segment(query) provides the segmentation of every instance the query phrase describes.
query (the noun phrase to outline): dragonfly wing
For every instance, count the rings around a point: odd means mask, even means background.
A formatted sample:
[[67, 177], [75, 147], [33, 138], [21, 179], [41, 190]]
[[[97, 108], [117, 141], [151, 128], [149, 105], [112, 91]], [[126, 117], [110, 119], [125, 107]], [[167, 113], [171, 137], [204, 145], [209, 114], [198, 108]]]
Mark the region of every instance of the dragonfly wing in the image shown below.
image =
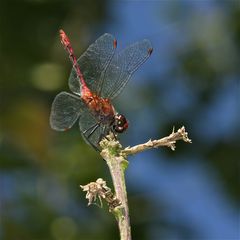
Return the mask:
[[[92, 44], [88, 48], [81, 56], [77, 61], [86, 83], [88, 87], [91, 91], [96, 93], [98, 92], [100, 77], [105, 70], [112, 58], [114, 54], [116, 46], [114, 37], [110, 34], [106, 33], [100, 37]], [[75, 69], [73, 68], [70, 75], [69, 80], [69, 87], [71, 91], [79, 95], [81, 94], [81, 88], [79, 80], [76, 73]]]
[[127, 83], [134, 72], [148, 59], [152, 52], [152, 47], [150, 41], [145, 39], [145, 40], [135, 43], [131, 45], [122, 51], [118, 54], [114, 56], [111, 62], [106, 71], [105, 76], [104, 82], [102, 87], [101, 96], [105, 98], [108, 98], [112, 99], [116, 97], [120, 93]]
[[[99, 143], [104, 136], [106, 135], [107, 131], [107, 127], [99, 123], [93, 115], [87, 108], [86, 111], [80, 116], [79, 121], [80, 132], [81, 132], [83, 138], [86, 142], [87, 143], [92, 146], [97, 150], [100, 151], [101, 147], [100, 149]], [[109, 129], [108, 127], [108, 131], [109, 133]]]
[[50, 117], [50, 124], [52, 128], [59, 131], [63, 131], [68, 129], [71, 128], [76, 121], [80, 115], [82, 110], [86, 107], [82, 100], [78, 97], [74, 95], [70, 94], [66, 92], [60, 92], [55, 98], [52, 104], [51, 112]]

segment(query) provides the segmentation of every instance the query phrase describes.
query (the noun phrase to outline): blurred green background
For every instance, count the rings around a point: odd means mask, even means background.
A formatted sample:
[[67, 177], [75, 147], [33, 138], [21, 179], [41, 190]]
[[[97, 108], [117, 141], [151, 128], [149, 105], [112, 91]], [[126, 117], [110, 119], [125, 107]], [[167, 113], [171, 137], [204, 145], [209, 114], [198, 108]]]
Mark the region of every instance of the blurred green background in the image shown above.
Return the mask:
[[61, 133], [51, 130], [49, 126], [49, 117], [51, 104], [56, 94], [61, 91], [68, 91], [67, 81], [71, 67], [69, 60], [59, 41], [58, 31], [62, 27], [72, 40], [72, 44], [78, 56], [82, 54], [89, 44], [106, 31], [116, 36], [120, 49], [132, 42], [146, 38], [151, 41], [154, 49], [153, 55], [134, 76], [122, 95], [115, 100], [116, 108], [127, 117], [130, 123], [129, 130], [120, 138], [124, 146], [137, 144], [152, 138], [159, 138], [170, 133], [173, 126], [180, 127], [184, 124], [194, 144], [177, 143], [177, 148], [175, 152], [165, 149], [151, 150], [130, 158], [130, 166], [126, 171], [133, 239], [149, 240], [168, 239], [221, 239], [232, 240], [239, 239], [239, 154], [239, 139], [240, 123], [239, 119], [240, 37], [240, 1], [104, 1], [90, 0], [80, 1], [34, 0], [18, 1], [1, 0], [0, 5], [0, 239], [9, 240], [33, 240], [118, 239], [118, 230], [114, 219], [107, 211], [94, 206], [88, 207], [84, 194], [79, 188], [79, 184], [85, 184], [102, 176], [111, 186], [111, 180], [105, 163], [95, 151], [82, 140], [77, 125], [67, 132]]

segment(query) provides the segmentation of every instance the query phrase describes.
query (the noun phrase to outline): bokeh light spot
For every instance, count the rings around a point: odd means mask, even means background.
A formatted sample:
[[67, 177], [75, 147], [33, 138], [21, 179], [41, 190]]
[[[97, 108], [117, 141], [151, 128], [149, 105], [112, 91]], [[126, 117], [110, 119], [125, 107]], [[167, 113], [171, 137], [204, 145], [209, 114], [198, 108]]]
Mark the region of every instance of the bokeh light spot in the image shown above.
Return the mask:
[[31, 76], [33, 84], [35, 87], [41, 90], [51, 91], [53, 90], [60, 89], [63, 84], [64, 79], [63, 78], [63, 71], [61, 67], [59, 65], [51, 63], [43, 63], [45, 64], [36, 65], [38, 66], [34, 67], [31, 73]]

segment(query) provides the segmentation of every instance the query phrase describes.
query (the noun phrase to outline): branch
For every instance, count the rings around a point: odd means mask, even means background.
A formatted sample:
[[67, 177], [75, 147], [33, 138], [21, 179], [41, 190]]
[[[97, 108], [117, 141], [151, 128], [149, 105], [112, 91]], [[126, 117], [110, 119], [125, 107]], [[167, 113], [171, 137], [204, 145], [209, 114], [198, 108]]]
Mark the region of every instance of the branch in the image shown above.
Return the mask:
[[129, 214], [127, 195], [125, 180], [125, 170], [128, 166], [128, 162], [121, 153], [122, 147], [120, 143], [116, 139], [113, 134], [110, 134], [100, 142], [100, 146], [102, 147], [101, 156], [105, 159], [110, 171], [113, 182], [116, 197], [122, 205], [116, 207], [113, 212], [117, 220], [120, 234], [120, 240], [131, 240], [131, 232]]
[[182, 140], [188, 143], [191, 143], [191, 141], [188, 137], [188, 133], [186, 132], [184, 126], [175, 133], [174, 128], [172, 132], [169, 136], [156, 140], [150, 140], [145, 143], [123, 149], [121, 145], [117, 140], [115, 136], [111, 133], [99, 143], [102, 148], [101, 156], [105, 159], [110, 171], [113, 182], [115, 195], [102, 179], [98, 179], [96, 182], [92, 182], [86, 185], [81, 187], [83, 191], [87, 191], [86, 197], [89, 201], [88, 206], [99, 199], [101, 207], [102, 205], [102, 198], [106, 201], [109, 207], [109, 211], [115, 215], [118, 224], [120, 235], [121, 240], [131, 240], [131, 231], [129, 213], [127, 195], [125, 180], [125, 170], [128, 166], [128, 162], [126, 156], [135, 154], [151, 148], [156, 148], [161, 146], [165, 146], [169, 147], [174, 151], [176, 147], [175, 145], [177, 140]]
[[188, 138], [188, 134], [185, 130], [185, 128], [184, 126], [177, 130], [177, 132], [173, 132], [175, 131], [174, 127], [172, 132], [169, 136], [156, 140], [151, 140], [151, 138], [148, 142], [131, 147], [128, 147], [123, 150], [122, 153], [126, 155], [131, 155], [147, 150], [152, 148], [156, 148], [160, 147], [165, 146], [169, 147], [174, 151], [176, 147], [175, 145], [177, 140], [182, 140], [188, 143], [192, 143], [191, 139]]

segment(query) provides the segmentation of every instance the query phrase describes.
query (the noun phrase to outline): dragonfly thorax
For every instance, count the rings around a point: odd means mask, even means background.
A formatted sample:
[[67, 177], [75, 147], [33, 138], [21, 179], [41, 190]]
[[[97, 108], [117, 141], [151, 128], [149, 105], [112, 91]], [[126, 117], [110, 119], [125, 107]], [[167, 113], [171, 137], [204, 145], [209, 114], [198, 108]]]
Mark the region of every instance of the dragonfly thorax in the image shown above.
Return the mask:
[[110, 125], [114, 123], [115, 116], [115, 112], [114, 108], [111, 103], [109, 99], [105, 98], [98, 97], [96, 94], [92, 94], [90, 95], [82, 96], [82, 98], [90, 110], [91, 110], [93, 114], [101, 124], [106, 125], [104, 124]]

